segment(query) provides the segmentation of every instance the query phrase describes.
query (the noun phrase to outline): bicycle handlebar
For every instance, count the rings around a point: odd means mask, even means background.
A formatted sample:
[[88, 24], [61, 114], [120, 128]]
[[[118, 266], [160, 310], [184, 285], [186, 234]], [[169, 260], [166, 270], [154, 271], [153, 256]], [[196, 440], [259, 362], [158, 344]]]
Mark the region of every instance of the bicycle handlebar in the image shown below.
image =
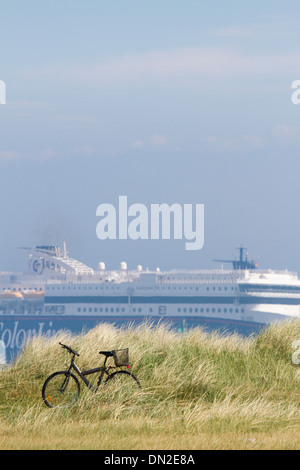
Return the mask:
[[69, 346], [65, 345], [60, 342], [59, 343], [63, 349], [67, 349], [70, 354], [75, 354], [73, 355], [79, 356], [79, 354], [71, 348]]

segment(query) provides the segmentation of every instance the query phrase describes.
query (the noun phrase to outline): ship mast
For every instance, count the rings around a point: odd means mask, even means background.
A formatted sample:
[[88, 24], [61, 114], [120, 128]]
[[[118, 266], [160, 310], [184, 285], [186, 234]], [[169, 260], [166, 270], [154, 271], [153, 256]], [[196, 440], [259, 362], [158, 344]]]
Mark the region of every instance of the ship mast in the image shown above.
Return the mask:
[[239, 261], [235, 260], [228, 260], [214, 259], [213, 261], [217, 262], [228, 263], [232, 263], [234, 271], [235, 270], [247, 270], [245, 269], [253, 270], [257, 269], [257, 263], [252, 260], [250, 261], [248, 260], [247, 253], [244, 257], [244, 253], [247, 248], [246, 248], [241, 245], [240, 247], [236, 248], [239, 252], [240, 253], [239, 257]]

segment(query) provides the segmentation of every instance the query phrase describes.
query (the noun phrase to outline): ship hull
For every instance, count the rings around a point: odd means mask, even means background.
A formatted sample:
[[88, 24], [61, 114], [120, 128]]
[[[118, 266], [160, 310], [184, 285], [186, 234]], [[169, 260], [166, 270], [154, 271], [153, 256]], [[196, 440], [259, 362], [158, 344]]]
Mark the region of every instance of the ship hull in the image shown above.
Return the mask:
[[49, 338], [61, 333], [78, 334], [86, 332], [100, 324], [111, 324], [117, 327], [135, 327], [146, 323], [153, 326], [160, 324], [170, 328], [175, 332], [182, 333], [187, 331], [192, 328], [199, 327], [204, 328], [209, 332], [215, 330], [229, 334], [235, 333], [245, 336], [258, 333], [266, 324], [250, 321], [232, 320], [223, 318], [199, 316], [167, 316], [163, 317], [153, 316], [136, 316], [132, 315], [118, 316], [91, 316], [67, 315], [63, 316], [39, 315], [30, 315], [26, 316], [12, 315], [10, 316], [0, 316], [0, 339], [5, 346], [6, 362], [10, 362], [17, 357], [24, 347], [26, 343], [36, 336], [42, 335]]

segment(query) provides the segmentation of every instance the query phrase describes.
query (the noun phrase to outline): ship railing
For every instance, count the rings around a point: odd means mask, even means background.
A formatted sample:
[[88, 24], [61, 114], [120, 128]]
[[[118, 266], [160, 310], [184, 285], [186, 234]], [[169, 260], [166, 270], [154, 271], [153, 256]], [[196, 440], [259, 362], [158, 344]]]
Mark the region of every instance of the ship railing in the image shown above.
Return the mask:
[[[11, 286], [20, 286], [25, 289], [31, 287], [37, 287], [37, 281], [31, 280], [21, 280], [17, 279], [16, 281], [10, 281], [7, 283]], [[43, 285], [48, 281], [42, 280], [41, 280], [39, 284], [42, 285]]]
[[166, 272], [162, 272], [160, 273], [164, 275], [171, 274], [169, 275], [176, 274], [205, 274], [214, 275], [235, 274], [240, 271], [234, 270], [214, 269], [215, 270], [209, 269], [190, 269], [192, 270], [186, 269], [173, 269], [171, 270]]
[[282, 270], [270, 269], [240, 270], [234, 270], [216, 269], [212, 270], [204, 269], [197, 269], [193, 270], [183, 269], [174, 269], [167, 272], [161, 272], [160, 274], [166, 275], [169, 274], [201, 274], [218, 275], [216, 274], [223, 275], [230, 275], [251, 274], [249, 275], [267, 274], [290, 275], [297, 276], [297, 272], [286, 270], [288, 269]]
[[165, 279], [163, 280], [159, 280], [158, 279], [157, 284], [171, 285], [173, 284], [180, 285], [191, 285], [189, 284], [198, 285], [216, 285], [220, 284], [224, 285], [229, 284], [236, 284], [237, 280], [235, 279], [220, 280], [218, 279], [213, 280], [203, 279], [191, 279], [173, 280], [169, 280]]
[[77, 284], [95, 284], [104, 283], [117, 284], [125, 282], [133, 281], [134, 280], [138, 280], [139, 276], [133, 273], [116, 273], [115, 271], [110, 274], [107, 270], [104, 275], [97, 274], [90, 276], [67, 276], [66, 279], [56, 279], [58, 280], [51, 279], [47, 280], [47, 285], [56, 284], [70, 284], [68, 285]]

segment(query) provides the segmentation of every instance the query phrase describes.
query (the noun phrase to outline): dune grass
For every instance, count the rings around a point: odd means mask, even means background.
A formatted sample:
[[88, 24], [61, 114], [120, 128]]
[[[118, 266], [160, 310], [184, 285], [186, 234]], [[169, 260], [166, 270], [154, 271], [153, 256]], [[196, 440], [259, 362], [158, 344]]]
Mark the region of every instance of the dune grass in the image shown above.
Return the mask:
[[[208, 333], [201, 329], [195, 329], [180, 335], [163, 326], [144, 325], [134, 328], [118, 329], [111, 325], [101, 324], [87, 333], [74, 336], [62, 335], [51, 338], [37, 337], [32, 340], [13, 364], [0, 372], [0, 449], [158, 449], [300, 449], [300, 367], [292, 363], [293, 342], [300, 339], [300, 320], [272, 325], [258, 335], [246, 339], [236, 335], [224, 335], [217, 333]], [[76, 361], [81, 369], [96, 367], [103, 361], [98, 354], [100, 349], [113, 349], [129, 347], [132, 370], [140, 379], [142, 387], [129, 396], [117, 396], [107, 387], [94, 395], [82, 385], [80, 398], [76, 404], [68, 409], [56, 410], [46, 408], [41, 399], [41, 388], [48, 375], [57, 370], [63, 370], [71, 357], [59, 347], [59, 341], [69, 345], [81, 354]]]

